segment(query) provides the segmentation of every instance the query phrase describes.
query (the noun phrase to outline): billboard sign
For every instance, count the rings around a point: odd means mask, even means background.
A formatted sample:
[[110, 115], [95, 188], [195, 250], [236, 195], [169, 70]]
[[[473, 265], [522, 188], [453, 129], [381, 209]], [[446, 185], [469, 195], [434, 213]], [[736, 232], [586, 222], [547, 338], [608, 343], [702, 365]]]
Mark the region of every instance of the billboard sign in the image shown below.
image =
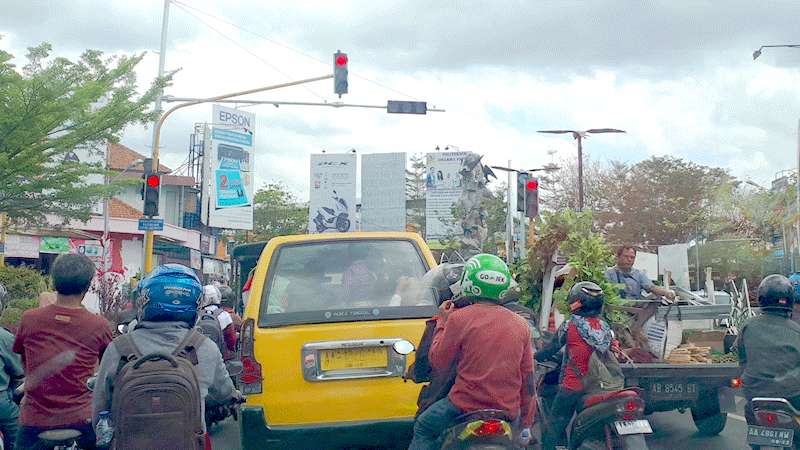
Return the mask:
[[427, 154], [426, 177], [426, 236], [428, 240], [438, 240], [446, 237], [454, 232], [454, 217], [452, 211], [453, 206], [458, 200], [462, 191], [462, 181], [460, 172], [464, 158], [471, 152], [435, 152]]
[[254, 165], [254, 140], [255, 114], [218, 105], [213, 105], [212, 131], [206, 135], [204, 165], [203, 206], [203, 218], [205, 223], [211, 227], [235, 229], [253, 230]]
[[384, 153], [382, 154], [367, 154], [362, 156], [361, 165], [361, 230], [366, 231], [405, 231], [406, 221], [406, 153]]
[[310, 160], [310, 174], [309, 233], [342, 232], [356, 231], [356, 172], [357, 156], [353, 153], [346, 154], [312, 154]]

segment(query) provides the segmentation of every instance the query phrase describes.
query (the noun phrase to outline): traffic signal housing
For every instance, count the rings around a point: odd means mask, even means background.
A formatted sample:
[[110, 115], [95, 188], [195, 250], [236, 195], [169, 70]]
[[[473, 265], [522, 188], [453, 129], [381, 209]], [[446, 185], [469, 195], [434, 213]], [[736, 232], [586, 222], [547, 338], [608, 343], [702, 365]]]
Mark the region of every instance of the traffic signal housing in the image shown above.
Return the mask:
[[538, 216], [539, 212], [539, 183], [537, 178], [530, 178], [526, 181], [525, 188], [525, 213], [527, 217], [532, 219]]
[[530, 178], [530, 174], [523, 172], [517, 172], [517, 189], [516, 191], [517, 195], [516, 210], [519, 212], [526, 212], [526, 187], [527, 183]]
[[341, 99], [341, 95], [348, 93], [348, 64], [349, 60], [347, 54], [337, 51], [334, 55], [334, 91]]
[[143, 188], [144, 192], [144, 206], [143, 211], [145, 216], [151, 217], [158, 216], [160, 188], [161, 178], [159, 174], [154, 172], [145, 172], [144, 177], [144, 184]]

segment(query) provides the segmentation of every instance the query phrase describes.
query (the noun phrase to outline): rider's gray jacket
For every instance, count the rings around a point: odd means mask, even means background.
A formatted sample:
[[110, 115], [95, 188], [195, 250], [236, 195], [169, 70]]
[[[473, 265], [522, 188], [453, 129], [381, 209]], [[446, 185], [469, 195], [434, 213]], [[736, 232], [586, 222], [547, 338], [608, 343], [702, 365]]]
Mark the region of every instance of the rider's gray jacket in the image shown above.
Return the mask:
[[[229, 400], [233, 395], [235, 389], [224, 363], [218, 347], [207, 338], [197, 351], [198, 363], [195, 367], [203, 402], [203, 409], [207, 395], [213, 400], [221, 402]], [[159, 352], [164, 353], [171, 353], [184, 338], [190, 327], [184, 322], [153, 322], [143, 321], [138, 324], [135, 330], [130, 332], [137, 347], [142, 355]], [[99, 413], [104, 410], [111, 411], [113, 381], [119, 366], [121, 356], [115, 345], [116, 340], [109, 345], [104, 354], [99, 368], [93, 396], [93, 423], [96, 423]]]
[[750, 319], [741, 330], [738, 345], [739, 361], [744, 370], [742, 376], [743, 387], [746, 397], [780, 397], [791, 398], [800, 396], [800, 326], [787, 316], [770, 312], [766, 312], [760, 316]]

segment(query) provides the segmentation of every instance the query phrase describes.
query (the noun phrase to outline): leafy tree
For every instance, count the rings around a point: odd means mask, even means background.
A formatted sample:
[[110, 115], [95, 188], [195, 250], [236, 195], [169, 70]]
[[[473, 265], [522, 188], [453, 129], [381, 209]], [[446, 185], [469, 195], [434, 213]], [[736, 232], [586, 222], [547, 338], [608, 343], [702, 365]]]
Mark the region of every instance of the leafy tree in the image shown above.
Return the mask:
[[33, 224], [42, 222], [46, 214], [53, 214], [66, 219], [88, 220], [93, 206], [103, 197], [111, 194], [118, 186], [86, 183], [87, 176], [105, 173], [102, 165], [77, 162], [68, 157], [77, 148], [102, 148], [107, 141], [116, 141], [127, 125], [149, 122], [154, 117], [149, 107], [166, 83], [166, 79], [158, 80], [142, 95], [138, 94], [134, 70], [144, 55], [106, 57], [100, 51], [88, 50], [75, 62], [62, 57], [50, 58], [51, 45], [45, 43], [29, 49], [26, 65], [19, 71], [11, 62], [13, 55], [0, 50], [0, 208], [13, 222]]
[[266, 241], [277, 236], [306, 233], [308, 224], [308, 206], [299, 204], [295, 196], [282, 183], [270, 183], [257, 191], [254, 197], [254, 229], [252, 233], [247, 233], [247, 238], [240, 233], [237, 240], [242, 241]]

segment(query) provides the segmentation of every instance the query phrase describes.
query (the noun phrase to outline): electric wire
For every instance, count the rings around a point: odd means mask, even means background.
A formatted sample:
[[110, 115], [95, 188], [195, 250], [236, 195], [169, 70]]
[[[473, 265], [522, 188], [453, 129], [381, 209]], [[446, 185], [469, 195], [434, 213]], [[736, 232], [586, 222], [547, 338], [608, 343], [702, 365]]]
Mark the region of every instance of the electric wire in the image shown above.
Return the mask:
[[[204, 11], [176, 0], [173, 0], [172, 3], [192, 10], [238, 29], [242, 31], [267, 41], [324, 65], [328, 66], [330, 64], [314, 56], [301, 51], [281, 42], [254, 31], [250, 30], [224, 18]], [[395, 89], [377, 81], [360, 75], [353, 72], [349, 72], [353, 76], [395, 93], [414, 100], [419, 100], [414, 96]], [[184, 11], [189, 12], [184, 9]]]

